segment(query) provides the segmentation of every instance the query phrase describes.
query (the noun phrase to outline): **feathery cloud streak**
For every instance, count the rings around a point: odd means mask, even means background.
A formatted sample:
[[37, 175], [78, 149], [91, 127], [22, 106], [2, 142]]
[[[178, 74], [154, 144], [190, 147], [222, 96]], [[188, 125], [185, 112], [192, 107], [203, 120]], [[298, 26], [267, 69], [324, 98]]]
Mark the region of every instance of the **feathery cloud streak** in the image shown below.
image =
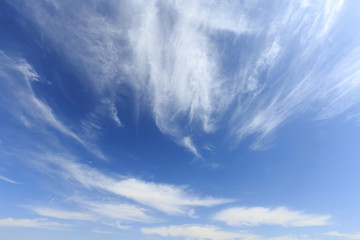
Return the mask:
[[75, 181], [79, 183], [83, 186], [90, 189], [100, 189], [116, 195], [130, 199], [168, 214], [185, 214], [190, 211], [190, 207], [210, 207], [231, 202], [231, 200], [218, 198], [206, 197], [203, 198], [195, 196], [189, 192], [185, 186], [178, 186], [167, 184], [161, 184], [152, 182], [148, 182], [134, 178], [124, 177], [119, 178], [108, 176], [95, 169], [83, 164], [78, 163], [60, 156], [52, 155], [47, 155], [42, 157], [49, 165], [42, 169], [43, 170], [56, 174], [60, 174], [65, 179]]
[[18, 184], [18, 182], [8, 178], [1, 175], [0, 176], [0, 180], [6, 181], [6, 182], [14, 184]]
[[359, 240], [360, 238], [360, 233], [355, 234], [341, 233], [337, 232], [339, 231], [334, 231], [326, 233], [326, 235], [337, 237], [344, 239], [355, 240]]
[[243, 232], [236, 232], [224, 231], [217, 227], [208, 225], [181, 225], [177, 226], [169, 226], [149, 228], [141, 228], [141, 232], [145, 234], [154, 234], [159, 235], [163, 237], [182, 237], [188, 239], [188, 238], [193, 239], [200, 239], [223, 240], [237, 239], [250, 240], [254, 240], [261, 239], [257, 236], [249, 233]]
[[214, 215], [214, 219], [225, 222], [227, 225], [234, 226], [254, 226], [263, 224], [270, 225], [280, 225], [286, 227], [320, 226], [329, 224], [330, 215], [311, 215], [305, 214], [301, 212], [290, 210], [284, 207], [280, 207], [273, 209], [262, 207], [253, 207], [249, 208], [239, 207], [234, 207], [223, 210]]
[[69, 225], [64, 225], [56, 222], [52, 222], [48, 221], [45, 219], [19, 219], [7, 218], [5, 219], [0, 219], [0, 227], [17, 227], [36, 228], [56, 229], [60, 229]]
[[[258, 149], [262, 148], [268, 137], [291, 117], [310, 110], [320, 110], [319, 119], [330, 118], [343, 113], [360, 102], [359, 92], [360, 86], [358, 79], [360, 62], [356, 57], [359, 50], [359, 27], [353, 27], [354, 36], [348, 36], [347, 26], [352, 19], [342, 14], [342, 9], [356, 3], [332, 0], [311, 3], [302, 1], [282, 2], [266, 15], [256, 14], [256, 19], [249, 13], [263, 10], [258, 5], [247, 1], [234, 3], [219, 1], [124, 1], [108, 2], [113, 14], [104, 17], [97, 9], [106, 3], [98, 1], [87, 4], [82, 1], [50, 1], [46, 3], [36, 1], [26, 5], [15, 1], [11, 3], [30, 18], [67, 57], [71, 62], [88, 75], [91, 84], [100, 96], [109, 93], [115, 97], [122, 92], [118, 89], [124, 84], [131, 86], [137, 97], [139, 106], [151, 113], [160, 131], [174, 139], [177, 143], [187, 148], [197, 156], [201, 154], [190, 137], [201, 129], [206, 133], [215, 132], [220, 122], [226, 123], [229, 135], [239, 141], [251, 135], [257, 136], [251, 148]], [[120, 125], [118, 120], [115, 113], [114, 120]]]
[[88, 214], [82, 212], [78, 212], [68, 211], [56, 209], [40, 207], [38, 207], [33, 209], [33, 211], [39, 215], [47, 217], [49, 217], [61, 219], [66, 219], [85, 220], [94, 220], [94, 217]]
[[5, 102], [1, 106], [10, 112], [26, 126], [36, 125], [36, 123], [44, 124], [53, 128], [65, 135], [72, 138], [83, 146], [89, 151], [103, 160], [105, 157], [97, 147], [86, 141], [67, 126], [56, 116], [52, 108], [43, 101], [44, 100], [39, 99], [33, 90], [32, 83], [41, 81], [40, 77], [32, 67], [26, 60], [22, 59], [11, 58], [1, 51], [0, 52], [0, 61], [1, 65], [0, 70], [0, 75], [4, 81], [3, 82], [3, 91], [1, 91], [1, 96]]

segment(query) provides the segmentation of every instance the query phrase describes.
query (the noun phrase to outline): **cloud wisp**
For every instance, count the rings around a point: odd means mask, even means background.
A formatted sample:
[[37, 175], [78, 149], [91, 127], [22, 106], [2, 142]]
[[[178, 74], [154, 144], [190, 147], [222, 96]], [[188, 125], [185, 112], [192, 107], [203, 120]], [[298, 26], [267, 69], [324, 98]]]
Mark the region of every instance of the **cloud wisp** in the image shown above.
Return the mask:
[[64, 229], [62, 228], [67, 227], [70, 225], [66, 225], [55, 222], [47, 221], [49, 220], [41, 218], [35, 219], [20, 219], [7, 218], [3, 219], [0, 219], [0, 227], [19, 227], [32, 228], [36, 228], [55, 229], [53, 230], [60, 229]]
[[[86, 74], [90, 80], [84, 84], [93, 86], [99, 96], [111, 95], [116, 98], [122, 92], [116, 86], [128, 85], [134, 91], [138, 106], [151, 114], [160, 131], [197, 156], [202, 155], [191, 137], [199, 132], [211, 133], [217, 130], [220, 124], [226, 124], [230, 136], [239, 141], [249, 136], [256, 136], [251, 148], [261, 149], [275, 130], [292, 118], [310, 110], [320, 110], [319, 119], [330, 118], [343, 113], [360, 102], [358, 94], [360, 87], [358, 79], [360, 63], [357, 57], [359, 37], [345, 38], [348, 34], [346, 24], [352, 21], [343, 14], [343, 9], [350, 6], [348, 2], [332, 0], [315, 3], [296, 2], [284, 2], [268, 15], [254, 18], [251, 12], [264, 10], [257, 5], [246, 2], [188, 1], [120, 1], [109, 3], [115, 14], [105, 17], [95, 9], [102, 4], [94, 1], [83, 9], [83, 2], [52, 1], [46, 4], [36, 1], [25, 6], [12, 2], [15, 7], [35, 23], [38, 27], [65, 55], [69, 60]], [[121, 126], [116, 110], [110, 106], [115, 123]], [[360, 28], [353, 28], [352, 32], [360, 33]]]
[[105, 159], [105, 157], [97, 147], [83, 139], [81, 136], [73, 131], [58, 118], [51, 107], [37, 96], [33, 89], [34, 82], [40, 82], [41, 78], [37, 72], [33, 68], [26, 60], [22, 59], [11, 58], [4, 53], [0, 51], [0, 62], [1, 64], [0, 75], [4, 80], [4, 89], [3, 94], [6, 104], [2, 106], [12, 113], [17, 118], [27, 127], [34, 126], [41, 126], [44, 124], [53, 128], [59, 132], [73, 139], [79, 143], [92, 153], [101, 159]]
[[[106, 175], [95, 169], [83, 164], [78, 163], [61, 156], [48, 154], [48, 155], [40, 157], [50, 165], [41, 170], [61, 175], [64, 179], [74, 181], [89, 189], [98, 189], [126, 198], [168, 214], [175, 215], [185, 215], [190, 211], [192, 207], [210, 207], [227, 203], [233, 200], [219, 198], [207, 197], [199, 197], [192, 194], [190, 192], [185, 186], [178, 186], [167, 184], [148, 182], [134, 178], [128, 177], [113, 177]], [[137, 213], [142, 214], [140, 208]]]
[[0, 175], [0, 180], [10, 183], [14, 184], [18, 184], [20, 182], [15, 181], [4, 176]]
[[[109, 224], [118, 228], [128, 228], [131, 226], [125, 226], [119, 224], [123, 222], [131, 223], [135, 222], [146, 223], [151, 223], [160, 221], [154, 217], [150, 216], [147, 209], [131, 204], [125, 203], [121, 203], [104, 201], [100, 202], [101, 201], [94, 202], [76, 198], [74, 202], [81, 211], [74, 211], [48, 207], [37, 207], [31, 208], [33, 212], [41, 216], [51, 218], [67, 220], [84, 221], [96, 222], [97, 223], [110, 222]], [[111, 223], [115, 221], [117, 224]]]
[[262, 239], [258, 236], [245, 232], [232, 232], [221, 229], [215, 226], [207, 225], [175, 225], [173, 226], [167, 226], [148, 228], [142, 228], [141, 231], [144, 234], [153, 234], [168, 238], [169, 237], [180, 237], [188, 239], [200, 239], [221, 240], [229, 240], [233, 239], [250, 240], [258, 240]]
[[101, 216], [107, 217], [119, 221], [136, 222], [149, 223], [156, 222], [157, 219], [149, 215], [147, 209], [132, 204], [122, 203], [95, 202], [84, 201], [80, 202], [80, 203], [86, 206], [88, 210], [93, 212]]
[[41, 207], [37, 207], [32, 210], [35, 212], [35, 213], [41, 216], [54, 218], [61, 219], [83, 220], [92, 221], [95, 219], [94, 216], [91, 215], [86, 213], [80, 212], [70, 211], [57, 209]]
[[359, 240], [360, 238], [360, 233], [351, 234], [347, 233], [341, 233], [337, 231], [334, 231], [326, 233], [326, 235], [336, 237], [338, 237], [342, 239], [357, 240]]
[[269, 225], [279, 225], [285, 227], [294, 227], [315, 226], [319, 226], [328, 225], [331, 217], [330, 215], [314, 215], [304, 214], [303, 212], [295, 211], [288, 209], [284, 207], [278, 207], [273, 209], [262, 207], [251, 207], [247, 208], [243, 207], [233, 207], [221, 211], [215, 214], [213, 218], [216, 220], [224, 222], [230, 226], [246, 226]]

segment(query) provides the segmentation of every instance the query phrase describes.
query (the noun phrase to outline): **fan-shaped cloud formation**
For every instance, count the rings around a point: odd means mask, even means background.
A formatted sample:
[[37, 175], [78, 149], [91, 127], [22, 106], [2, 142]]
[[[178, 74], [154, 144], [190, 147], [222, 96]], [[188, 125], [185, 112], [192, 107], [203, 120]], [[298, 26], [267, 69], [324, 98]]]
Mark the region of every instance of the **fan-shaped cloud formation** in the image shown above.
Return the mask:
[[[139, 106], [151, 113], [156, 124], [161, 131], [200, 157], [200, 153], [189, 137], [200, 130], [208, 134], [217, 130], [220, 121], [227, 124], [228, 134], [238, 141], [252, 135], [256, 136], [251, 148], [258, 149], [264, 147], [268, 138], [280, 126], [292, 117], [310, 110], [320, 111], [316, 118], [331, 118], [348, 110], [359, 103], [359, 62], [358, 55], [360, 47], [356, 37], [348, 44], [344, 45], [346, 29], [341, 27], [351, 20], [341, 13], [346, 4], [342, 1], [331, 0], [312, 3], [305, 1], [282, 2], [266, 15], [254, 18], [251, 12], [255, 10], [260, 11], [259, 6], [250, 2], [198, 1], [155, 1], [82, 2], [60, 1], [35, 1], [30, 4], [12, 2], [14, 6], [28, 16], [39, 28], [80, 71], [86, 73], [90, 81], [83, 83], [94, 87], [100, 96], [109, 94], [116, 98], [124, 84], [130, 86], [137, 97]], [[103, 16], [101, 8], [111, 8], [110, 14]], [[115, 122], [121, 127], [121, 123], [112, 107]]]

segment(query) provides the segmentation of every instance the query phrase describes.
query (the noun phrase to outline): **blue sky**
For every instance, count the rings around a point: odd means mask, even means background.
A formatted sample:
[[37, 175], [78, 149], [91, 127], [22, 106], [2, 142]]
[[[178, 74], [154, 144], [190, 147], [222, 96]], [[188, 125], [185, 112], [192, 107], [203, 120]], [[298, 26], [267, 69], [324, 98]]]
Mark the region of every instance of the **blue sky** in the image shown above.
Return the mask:
[[126, 239], [297, 240], [360, 239], [360, 60], [360, 2], [349, 0], [305, 1], [189, 1], [163, 0], [109, 1], [96, 0], [84, 1], [57, 0], [33, 1], [4, 0], [0, 2], [0, 226], [0, 237], [8, 240], [31, 239]]

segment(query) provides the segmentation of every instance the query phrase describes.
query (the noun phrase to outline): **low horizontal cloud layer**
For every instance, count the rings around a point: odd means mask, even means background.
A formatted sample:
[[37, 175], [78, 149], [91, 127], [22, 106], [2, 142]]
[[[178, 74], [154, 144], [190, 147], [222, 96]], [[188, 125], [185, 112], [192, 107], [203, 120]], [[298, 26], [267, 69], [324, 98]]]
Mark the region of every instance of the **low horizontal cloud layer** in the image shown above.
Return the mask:
[[55, 222], [48, 221], [47, 219], [20, 219], [6, 218], [4, 219], [0, 219], [0, 227], [17, 227], [36, 228], [56, 229], [62, 228], [68, 226], [66, 225]]
[[219, 212], [214, 215], [214, 219], [225, 222], [227, 225], [234, 226], [246, 226], [269, 225], [280, 225], [286, 227], [296, 227], [313, 226], [317, 226], [328, 225], [331, 217], [330, 215], [316, 215], [304, 214], [303, 212], [291, 210], [287, 208], [283, 207], [278, 207], [273, 209], [262, 207], [234, 207], [223, 210]]
[[141, 232], [145, 234], [150, 234], [157, 235], [168, 238], [169, 237], [180, 237], [188, 239], [201, 239], [222, 240], [240, 239], [247, 240], [257, 240], [261, 239], [257, 236], [249, 233], [239, 231], [237, 232], [226, 231], [214, 226], [208, 225], [178, 225], [176, 226], [168, 226], [149, 228], [142, 228]]
[[326, 233], [326, 235], [340, 238], [341, 239], [358, 240], [360, 239], [360, 233], [351, 234], [349, 233], [341, 233], [337, 231], [334, 231]]
[[42, 216], [55, 218], [62, 219], [85, 220], [94, 220], [95, 218], [89, 214], [81, 212], [70, 211], [57, 209], [41, 207], [38, 207], [33, 209], [33, 211], [37, 214]]

